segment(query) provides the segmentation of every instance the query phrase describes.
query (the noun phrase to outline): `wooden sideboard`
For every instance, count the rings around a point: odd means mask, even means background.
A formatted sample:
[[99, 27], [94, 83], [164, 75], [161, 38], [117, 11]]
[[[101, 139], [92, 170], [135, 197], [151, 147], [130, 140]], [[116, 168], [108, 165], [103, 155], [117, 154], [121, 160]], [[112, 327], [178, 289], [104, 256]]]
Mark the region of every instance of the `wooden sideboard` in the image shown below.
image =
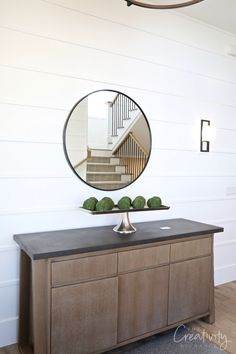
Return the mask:
[[146, 223], [137, 224], [138, 231], [131, 236], [120, 236], [111, 231], [110, 227], [70, 230], [14, 236], [21, 249], [19, 343], [22, 353], [47, 354], [80, 354], [101, 353], [202, 317], [209, 323], [214, 323], [213, 239], [214, 233], [224, 231], [219, 227], [181, 219], [173, 219]]

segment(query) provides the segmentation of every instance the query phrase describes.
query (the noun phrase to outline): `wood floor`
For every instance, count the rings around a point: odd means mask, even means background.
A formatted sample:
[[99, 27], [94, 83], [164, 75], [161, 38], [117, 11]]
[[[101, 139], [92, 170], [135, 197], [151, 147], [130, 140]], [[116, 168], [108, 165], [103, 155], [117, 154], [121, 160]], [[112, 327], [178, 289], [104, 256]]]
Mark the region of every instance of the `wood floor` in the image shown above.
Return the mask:
[[[236, 281], [230, 283], [219, 286], [215, 288], [215, 296], [216, 316], [216, 320], [214, 324], [210, 325], [202, 321], [198, 321], [191, 323], [191, 327], [195, 330], [203, 335], [203, 338], [209, 339], [213, 342], [217, 344], [218, 346], [222, 345], [222, 349], [231, 354], [236, 354]], [[20, 354], [18, 350], [16, 345], [13, 345], [0, 349], [0, 354]]]
[[215, 288], [215, 304], [216, 316], [215, 323], [211, 325], [201, 321], [197, 321], [191, 324], [191, 327], [196, 330], [205, 335], [205, 337], [209, 336], [212, 342], [216, 343], [218, 346], [222, 345], [222, 349], [231, 354], [236, 354], [236, 281], [229, 283], [219, 286]]

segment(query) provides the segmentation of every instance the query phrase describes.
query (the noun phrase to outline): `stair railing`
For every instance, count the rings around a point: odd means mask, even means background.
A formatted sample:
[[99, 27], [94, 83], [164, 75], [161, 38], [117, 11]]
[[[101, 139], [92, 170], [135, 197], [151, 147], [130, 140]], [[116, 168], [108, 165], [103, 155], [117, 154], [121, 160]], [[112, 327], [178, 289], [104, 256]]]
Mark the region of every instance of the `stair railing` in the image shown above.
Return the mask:
[[134, 136], [131, 132], [130, 132], [120, 144], [113, 153], [114, 157], [116, 157], [120, 159], [120, 165], [124, 165], [125, 167], [125, 173], [131, 175], [131, 179], [133, 180], [137, 178], [143, 170], [147, 162], [148, 158], [148, 154], [139, 142]]
[[117, 94], [113, 101], [109, 103], [111, 112], [110, 116], [111, 122], [111, 136], [117, 136], [117, 130], [118, 128], [122, 128], [124, 125], [124, 121], [130, 119], [130, 111], [134, 110], [138, 108], [134, 102], [126, 96], [122, 94]]
[[91, 156], [91, 150], [87, 145], [87, 156], [81, 160], [74, 166], [73, 165], [74, 169], [75, 169], [82, 165], [83, 164], [88, 161], [88, 160]]

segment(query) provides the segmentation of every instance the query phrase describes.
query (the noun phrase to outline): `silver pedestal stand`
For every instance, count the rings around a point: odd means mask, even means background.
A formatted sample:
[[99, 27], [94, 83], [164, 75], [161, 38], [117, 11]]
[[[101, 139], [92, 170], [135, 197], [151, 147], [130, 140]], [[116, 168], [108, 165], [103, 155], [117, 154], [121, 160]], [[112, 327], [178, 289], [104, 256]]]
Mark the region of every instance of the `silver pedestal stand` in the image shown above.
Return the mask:
[[135, 232], [136, 232], [136, 228], [131, 224], [129, 217], [129, 213], [127, 212], [123, 213], [122, 212], [122, 217], [121, 221], [118, 225], [113, 228], [114, 231], [120, 234], [122, 234], [126, 235], [131, 234]]
[[93, 215], [104, 215], [109, 214], [122, 213], [122, 217], [121, 221], [118, 225], [113, 228], [113, 231], [122, 235], [130, 235], [136, 232], [136, 228], [131, 224], [129, 217], [129, 212], [149, 211], [160, 210], [167, 210], [171, 207], [162, 205], [163, 206], [161, 206], [157, 208], [150, 208], [146, 207], [138, 209], [136, 209], [132, 208], [123, 210], [119, 209], [116, 207], [111, 210], [103, 211], [97, 211], [95, 210], [93, 211], [85, 209], [82, 207], [80, 207], [80, 210], [84, 210], [83, 211]]

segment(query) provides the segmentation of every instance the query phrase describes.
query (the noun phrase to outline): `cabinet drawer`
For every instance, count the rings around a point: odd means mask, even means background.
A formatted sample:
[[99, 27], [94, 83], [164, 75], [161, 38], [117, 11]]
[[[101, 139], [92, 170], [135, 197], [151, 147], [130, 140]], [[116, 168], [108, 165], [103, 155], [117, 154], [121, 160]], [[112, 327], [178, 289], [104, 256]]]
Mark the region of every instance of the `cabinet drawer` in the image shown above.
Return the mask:
[[52, 263], [52, 286], [57, 286], [76, 283], [82, 281], [92, 280], [94, 279], [108, 277], [117, 274], [117, 254], [109, 254], [107, 255], [95, 256], [77, 259], [63, 261]]
[[146, 248], [128, 251], [118, 253], [118, 272], [125, 272], [153, 267], [160, 265], [169, 263], [169, 245], [164, 245], [162, 246], [150, 247]]
[[210, 255], [211, 253], [211, 237], [207, 237], [209, 238], [197, 239], [199, 240], [193, 240], [176, 243], [171, 245], [171, 262], [175, 262], [188, 259], [204, 256]]

